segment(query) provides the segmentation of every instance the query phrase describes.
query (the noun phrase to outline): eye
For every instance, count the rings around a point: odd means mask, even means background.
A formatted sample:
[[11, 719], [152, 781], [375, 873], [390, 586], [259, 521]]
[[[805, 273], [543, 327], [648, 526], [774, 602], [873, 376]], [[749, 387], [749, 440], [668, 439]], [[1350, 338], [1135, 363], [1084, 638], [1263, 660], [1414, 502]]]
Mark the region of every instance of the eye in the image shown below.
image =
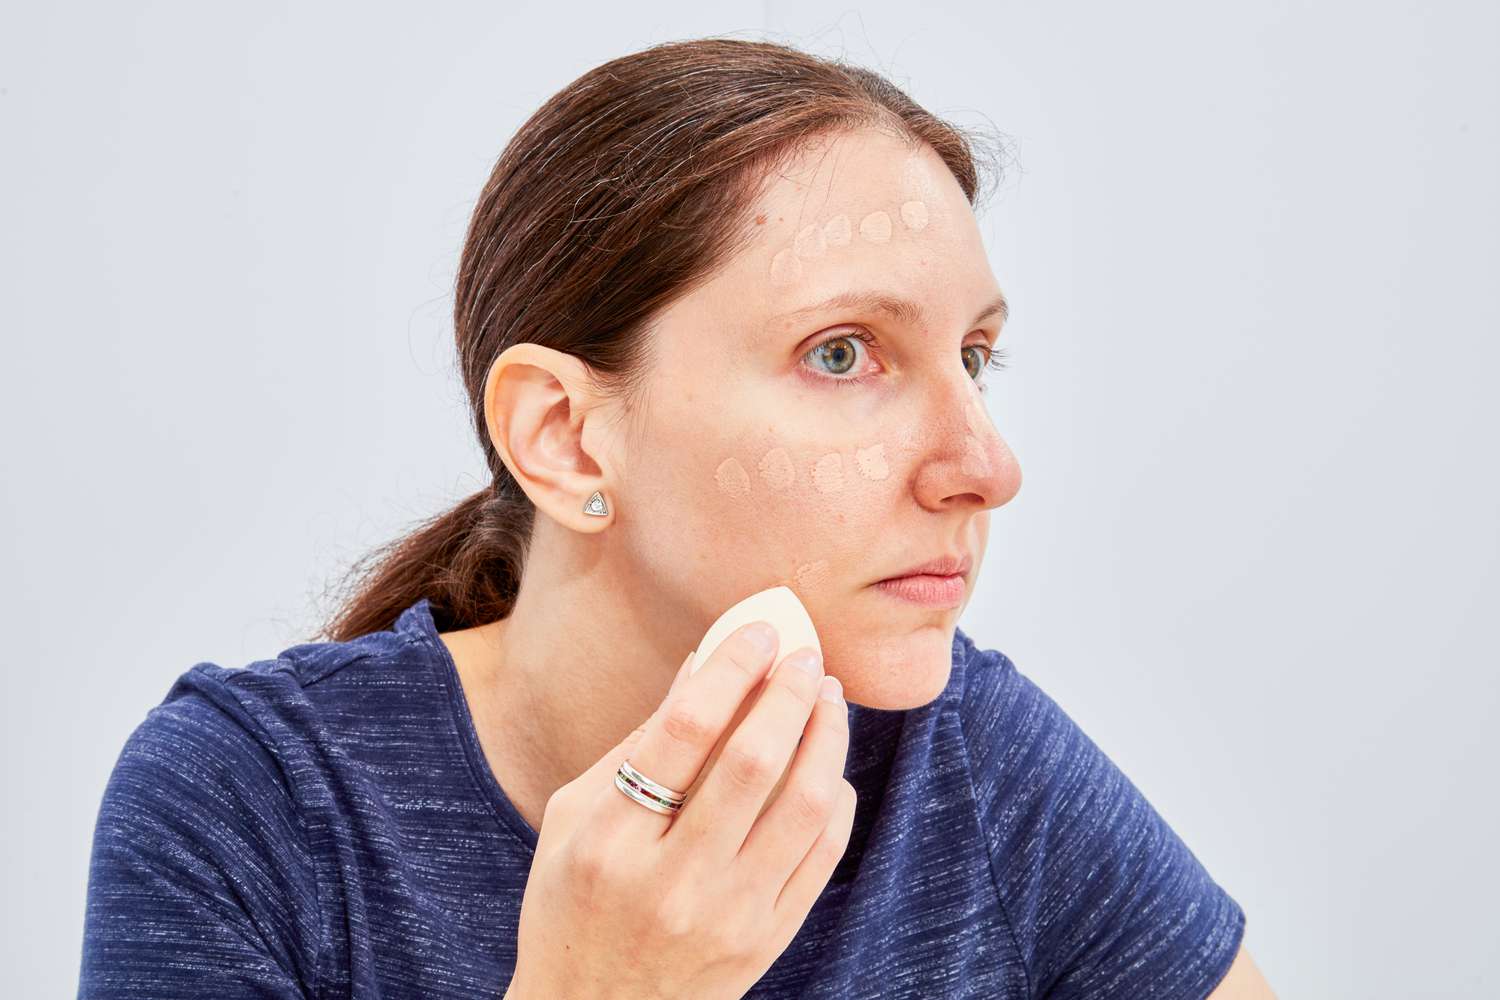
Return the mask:
[[[824, 370], [831, 373], [826, 379], [843, 385], [862, 384], [875, 376], [869, 373], [853, 377], [835, 377], [868, 365], [859, 363], [861, 354], [868, 354], [871, 346], [877, 343], [876, 338], [867, 331], [860, 330], [839, 334], [824, 340], [808, 351], [804, 358], [828, 365]], [[987, 343], [973, 343], [963, 347], [964, 365], [977, 382], [985, 368], [999, 370], [1007, 367], [1004, 361], [1008, 353], [1003, 349], [991, 349]], [[981, 391], [985, 391], [985, 386], [981, 383]]]
[[[972, 377], [979, 380], [984, 370], [1005, 370], [1008, 366], [1005, 360], [1009, 354], [1005, 348], [990, 348], [986, 343], [978, 343], [965, 346], [966, 365]], [[987, 391], [988, 385], [981, 382], [981, 392]], [[971, 363], [968, 358], [978, 358]], [[972, 351], [977, 352], [977, 355], [967, 353]]]
[[[826, 339], [810, 350], [804, 357], [831, 364], [829, 370], [832, 374], [842, 375], [853, 369], [859, 354], [868, 354], [869, 348], [875, 341], [874, 336], [866, 331], [855, 331]], [[863, 382], [866, 376], [846, 379], [841, 378], [836, 380], [842, 382]], [[865, 347], [858, 347], [858, 343], [864, 343]]]

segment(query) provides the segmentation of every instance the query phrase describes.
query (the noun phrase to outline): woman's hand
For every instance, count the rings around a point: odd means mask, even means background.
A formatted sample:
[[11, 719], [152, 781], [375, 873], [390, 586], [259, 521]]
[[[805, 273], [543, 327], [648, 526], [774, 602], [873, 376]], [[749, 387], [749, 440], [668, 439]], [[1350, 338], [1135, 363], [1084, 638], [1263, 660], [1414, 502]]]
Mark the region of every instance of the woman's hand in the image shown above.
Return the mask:
[[[797, 670], [790, 655], [766, 678], [775, 654], [775, 630], [767, 647], [758, 647], [747, 634], [760, 622], [737, 629], [691, 677], [685, 660], [663, 703], [643, 725], [547, 802], [521, 910], [516, 971], [506, 995], [511, 1000], [553, 997], [741, 999], [791, 942], [846, 850], [854, 815], [856, 792], [843, 775], [848, 746], [848, 715], [835, 678], [826, 679], [834, 700], [819, 698], [822, 662], [813, 650], [811, 671]], [[674, 817], [656, 813], [614, 788], [615, 771], [626, 756], [639, 772], [668, 788], [688, 791], [686, 803]], [[746, 710], [746, 697], [757, 690], [761, 696]]]

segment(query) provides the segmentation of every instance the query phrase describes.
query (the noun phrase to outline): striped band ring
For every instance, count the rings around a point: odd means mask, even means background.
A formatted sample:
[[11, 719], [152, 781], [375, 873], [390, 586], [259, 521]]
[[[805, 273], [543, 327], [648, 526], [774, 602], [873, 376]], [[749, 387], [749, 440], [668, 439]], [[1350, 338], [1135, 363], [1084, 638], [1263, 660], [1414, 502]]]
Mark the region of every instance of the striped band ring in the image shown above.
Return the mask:
[[685, 803], [686, 795], [650, 780], [630, 765], [629, 760], [624, 760], [618, 769], [615, 778], [615, 786], [633, 800], [659, 813], [667, 815], [675, 815]]

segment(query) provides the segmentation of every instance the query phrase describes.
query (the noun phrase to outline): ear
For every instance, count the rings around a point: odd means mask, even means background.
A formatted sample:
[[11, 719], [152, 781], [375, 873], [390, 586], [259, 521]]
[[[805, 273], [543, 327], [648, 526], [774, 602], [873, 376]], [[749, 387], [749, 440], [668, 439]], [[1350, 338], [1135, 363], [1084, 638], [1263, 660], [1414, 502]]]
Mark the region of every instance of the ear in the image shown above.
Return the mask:
[[613, 503], [607, 516], [584, 514], [584, 505], [597, 489], [609, 500], [613, 495], [608, 450], [611, 421], [603, 414], [609, 401], [593, 388], [586, 365], [572, 355], [529, 342], [509, 346], [491, 365], [484, 389], [485, 419], [490, 440], [504, 464], [535, 506], [559, 524], [583, 532], [598, 532], [613, 521]]

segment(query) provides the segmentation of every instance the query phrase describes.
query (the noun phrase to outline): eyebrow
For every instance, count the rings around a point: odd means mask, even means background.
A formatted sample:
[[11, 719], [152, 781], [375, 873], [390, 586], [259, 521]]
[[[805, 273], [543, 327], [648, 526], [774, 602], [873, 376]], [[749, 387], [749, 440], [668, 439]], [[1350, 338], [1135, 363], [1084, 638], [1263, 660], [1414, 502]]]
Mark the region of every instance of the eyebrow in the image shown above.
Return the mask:
[[[926, 321], [926, 314], [920, 305], [912, 300], [875, 290], [852, 290], [837, 294], [821, 302], [778, 316], [776, 322], [792, 320], [808, 315], [835, 309], [860, 308], [882, 313], [903, 324], [912, 326], [921, 325]], [[1009, 305], [1004, 295], [1000, 294], [980, 311], [970, 325], [975, 325], [988, 318], [998, 315], [1002, 326], [1009, 318]]]

